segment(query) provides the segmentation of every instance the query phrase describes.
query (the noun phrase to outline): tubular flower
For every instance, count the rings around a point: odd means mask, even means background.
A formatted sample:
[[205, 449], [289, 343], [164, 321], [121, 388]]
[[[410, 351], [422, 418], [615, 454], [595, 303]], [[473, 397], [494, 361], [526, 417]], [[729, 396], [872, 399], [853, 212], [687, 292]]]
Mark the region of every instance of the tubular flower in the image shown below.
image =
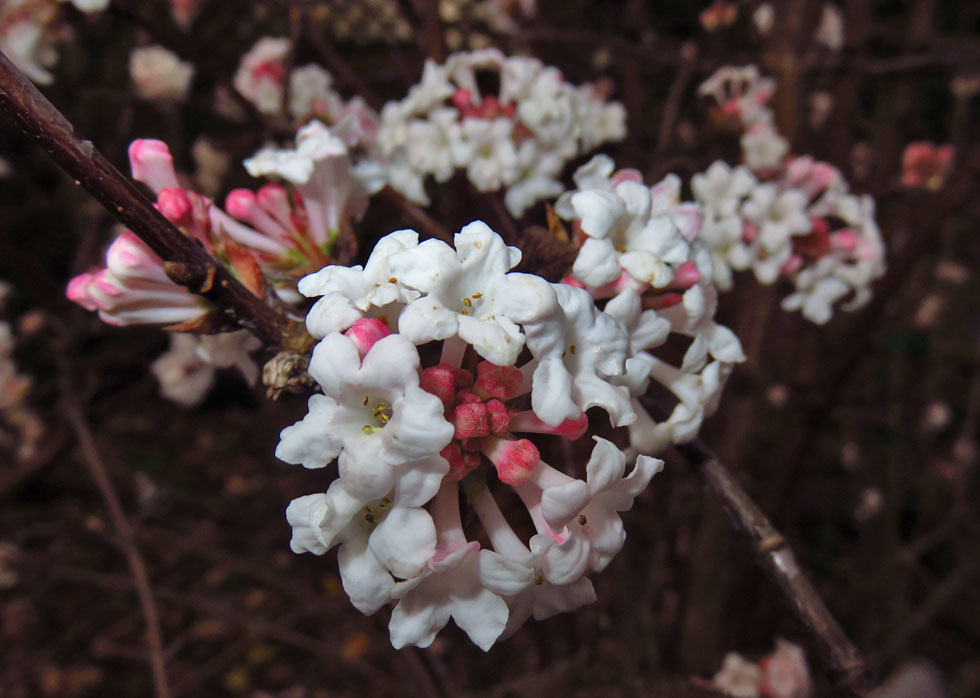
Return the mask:
[[[469, 224], [455, 238], [455, 248], [434, 240], [419, 243], [414, 231], [399, 231], [381, 239], [363, 268], [328, 267], [300, 281], [301, 292], [320, 297], [307, 318], [311, 333], [322, 338], [314, 351], [309, 370], [324, 392], [310, 398], [308, 415], [282, 432], [277, 455], [288, 462], [321, 468], [338, 457], [339, 475], [325, 494], [308, 495], [290, 503], [286, 518], [293, 527], [293, 550], [321, 553], [340, 543], [340, 573], [354, 605], [367, 614], [392, 603], [390, 629], [393, 646], [427, 646], [451, 618], [485, 651], [532, 616], [542, 618], [592, 602], [596, 594], [585, 574], [603, 569], [622, 546], [625, 537], [619, 517], [659, 469], [662, 462], [641, 455], [627, 476], [625, 455], [609, 441], [599, 440], [580, 477], [548, 463], [555, 438], [575, 441], [589, 432], [589, 406], [606, 409], [614, 424], [627, 424], [634, 418], [628, 389], [612, 381], [626, 373], [633, 350], [625, 324], [595, 308], [588, 292], [509, 271], [521, 257], [480, 221]], [[494, 494], [511, 489], [534, 525], [534, 535], [523, 541], [507, 522]], [[477, 532], [462, 527], [460, 490], [475, 512], [490, 545], [482, 548]]]
[[[714, 282], [721, 291], [733, 286], [733, 271], [751, 269], [759, 282], [768, 285], [785, 278], [796, 287], [782, 302], [784, 311], [800, 310], [805, 318], [820, 325], [831, 319], [834, 305], [850, 296], [844, 310], [858, 308], [870, 299], [870, 284], [884, 273], [884, 248], [874, 216], [874, 200], [851, 194], [842, 174], [832, 165], [806, 157], [786, 157], [788, 146], [775, 130], [771, 111], [764, 104], [772, 92], [772, 82], [760, 77], [755, 66], [722, 68], [700, 87], [701, 93], [715, 97], [722, 111], [745, 130], [742, 139], [744, 165], [733, 168], [719, 161], [692, 179], [692, 189], [705, 219], [698, 238], [710, 251]], [[908, 182], [913, 182], [915, 166], [907, 164], [921, 151], [906, 159]]]
[[281, 185], [267, 184], [254, 193], [247, 189], [235, 189], [226, 198], [226, 207], [232, 215], [254, 227], [257, 239], [253, 239], [247, 226], [239, 237], [242, 244], [257, 248], [262, 245], [260, 260], [271, 269], [299, 276], [330, 262], [337, 239], [343, 234], [353, 240], [352, 223], [366, 211], [368, 192], [352, 168], [347, 141], [356, 142], [360, 137], [359, 127], [351, 121], [334, 130], [315, 120], [298, 130], [295, 149], [264, 149], [245, 162], [246, 170], [255, 177], [276, 176], [295, 188], [292, 193]]
[[[529, 57], [506, 57], [494, 48], [480, 51], [452, 54], [444, 65], [427, 62], [421, 81], [402, 101], [388, 103], [383, 110], [374, 155], [386, 171], [388, 183], [416, 203], [429, 204], [423, 181], [430, 175], [440, 182], [448, 179], [456, 169], [465, 169], [470, 182], [480, 191], [506, 190], [505, 203], [512, 215], [519, 216], [538, 199], [555, 196], [562, 191], [558, 177], [566, 161], [604, 142], [625, 137], [623, 105], [607, 101], [601, 89], [592, 86], [574, 87], [564, 81], [559, 71]], [[477, 73], [494, 73], [499, 77], [497, 93], [484, 95], [477, 83]]]
[[[694, 439], [704, 418], [715, 410], [725, 381], [734, 364], [745, 360], [739, 341], [732, 332], [714, 321], [717, 294], [714, 289], [712, 255], [698, 239], [702, 226], [712, 220], [696, 204], [680, 201], [680, 181], [672, 175], [650, 188], [643, 184], [637, 171], [615, 171], [611, 159], [599, 155], [575, 173], [576, 190], [562, 194], [555, 210], [570, 221], [580, 250], [559, 299], [570, 299], [573, 292], [605, 304], [599, 318], [581, 323], [587, 334], [600, 335], [603, 317], [614, 319], [624, 331], [614, 368], [608, 356], [587, 374], [602, 377], [609, 387], [604, 393], [617, 401], [600, 403], [614, 416], [616, 426], [629, 426], [633, 452], [656, 453], [670, 444]], [[670, 390], [679, 399], [668, 419], [659, 424], [649, 415], [640, 400], [653, 380]], [[691, 339], [679, 368], [653, 356], [653, 350], [665, 343], [672, 333]], [[716, 168], [705, 187], [717, 192], [723, 201], [745, 187]], [[562, 351], [563, 363], [582, 361], [576, 357], [583, 342], [569, 343]], [[544, 414], [560, 409], [561, 400], [551, 394], [540, 403]], [[597, 343], [606, 352], [618, 344], [606, 336]], [[547, 370], [543, 360], [538, 371]]]

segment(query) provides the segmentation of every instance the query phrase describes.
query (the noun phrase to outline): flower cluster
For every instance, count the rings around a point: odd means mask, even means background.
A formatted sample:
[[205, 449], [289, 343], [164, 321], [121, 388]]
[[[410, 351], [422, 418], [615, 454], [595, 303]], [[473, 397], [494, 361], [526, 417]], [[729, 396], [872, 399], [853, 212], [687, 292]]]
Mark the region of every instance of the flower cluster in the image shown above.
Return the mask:
[[[308, 330], [319, 339], [308, 368], [323, 392], [312, 396], [305, 419], [283, 430], [276, 456], [287, 462], [320, 469], [337, 459], [339, 476], [325, 492], [295, 499], [287, 509], [294, 551], [322, 554], [337, 546], [342, 582], [355, 607], [367, 614], [394, 603], [390, 626], [393, 646], [427, 646], [451, 618], [484, 650], [522, 625], [528, 617], [543, 618], [593, 602], [596, 593], [586, 574], [603, 570], [626, 539], [619, 513], [628, 509], [663, 463], [642, 454], [627, 474], [627, 456], [610, 441], [597, 437], [582, 477], [549, 464], [545, 436], [576, 441], [607, 420], [616, 428], [636, 421], [626, 381], [634, 351], [627, 323], [596, 308], [589, 291], [566, 284], [550, 284], [538, 276], [511, 272], [522, 256], [479, 220], [456, 234], [453, 247], [405, 229], [382, 238], [363, 267], [329, 266], [299, 282], [301, 293], [318, 299], [307, 317]], [[520, 502], [535, 529], [526, 540], [512, 528], [499, 501]], [[463, 529], [460, 491], [491, 545], [482, 547], [479, 533]]]
[[736, 652], [726, 654], [722, 667], [709, 682], [697, 682], [736, 698], [809, 698], [813, 692], [812, 682], [803, 650], [799, 646], [777, 637], [775, 649], [757, 662], [751, 662]]
[[754, 65], [743, 68], [722, 68], [699, 88], [716, 99], [721, 116], [734, 119], [746, 130], [741, 141], [745, 163], [734, 168], [719, 160], [692, 178], [691, 187], [704, 217], [699, 238], [711, 252], [714, 280], [720, 290], [729, 290], [733, 284], [732, 271], [752, 270], [758, 282], [769, 285], [784, 277], [796, 287], [783, 301], [784, 310], [800, 310], [805, 318], [820, 325], [830, 320], [835, 303], [851, 295], [845, 309], [855, 309], [870, 299], [870, 284], [884, 273], [884, 248], [875, 218], [874, 200], [853, 194], [839, 169], [809, 157], [786, 157], [788, 145], [775, 129], [771, 112], [765, 105], [774, 88], [772, 81], [761, 77]]
[[[723, 386], [735, 363], [745, 360], [739, 341], [731, 331], [715, 322], [716, 298], [710, 253], [698, 239], [703, 217], [697, 204], [680, 201], [680, 179], [672, 174], [650, 188], [636, 170], [616, 170], [612, 159], [600, 154], [574, 173], [577, 189], [563, 194], [555, 205], [557, 213], [572, 223], [573, 237], [579, 249], [567, 283], [587, 289], [597, 302], [605, 302], [605, 313], [621, 321], [628, 329], [632, 356], [627, 363], [627, 373], [617, 381], [628, 388], [638, 420], [630, 429], [631, 447], [638, 452], [657, 453], [667, 445], [694, 439], [705, 416], [716, 410]], [[639, 402], [653, 379], [675, 394], [678, 402], [667, 420], [655, 420]], [[672, 333], [691, 340], [679, 367], [653, 355], [652, 350], [665, 344]]]
[[[0, 5], [0, 50], [30, 79], [40, 85], [52, 84], [54, 77], [48, 70], [57, 62], [56, 42], [72, 35], [70, 31], [61, 20], [60, 5], [69, 0], [4, 0]], [[109, 0], [70, 0], [71, 4], [84, 13], [92, 13], [104, 10], [109, 5]]]
[[388, 103], [382, 111], [375, 153], [387, 170], [389, 184], [415, 203], [429, 204], [424, 181], [430, 175], [440, 182], [448, 180], [457, 169], [465, 169], [469, 180], [481, 193], [506, 189], [505, 202], [509, 212], [518, 217], [537, 200], [558, 195], [563, 189], [557, 178], [567, 161], [605, 142], [622, 139], [625, 134], [625, 114], [621, 104], [607, 101], [601, 90], [593, 85], [575, 87], [564, 81], [560, 72], [531, 57], [506, 57], [495, 48], [451, 55], [444, 65], [427, 61], [421, 81], [402, 101]]
[[909, 144], [903, 152], [901, 182], [902, 186], [910, 188], [923, 188], [933, 191], [941, 189], [952, 168], [955, 152], [955, 148], [950, 144], [938, 145], [928, 142], [915, 142]]
[[287, 60], [292, 49], [292, 42], [286, 38], [263, 37], [243, 56], [232, 82], [237, 91], [260, 112], [270, 116], [282, 116], [285, 111], [295, 124], [302, 125], [315, 118], [331, 126], [350, 118], [357, 120], [367, 132], [376, 130], [377, 115], [358, 96], [346, 101], [332, 87], [333, 79], [330, 73], [316, 64], [309, 64], [289, 69]]

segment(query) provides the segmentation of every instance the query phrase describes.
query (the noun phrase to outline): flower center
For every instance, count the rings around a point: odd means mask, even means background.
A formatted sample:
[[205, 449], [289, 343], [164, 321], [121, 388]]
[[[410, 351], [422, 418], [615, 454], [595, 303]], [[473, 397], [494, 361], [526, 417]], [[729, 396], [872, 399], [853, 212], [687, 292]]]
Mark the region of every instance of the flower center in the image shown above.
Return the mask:
[[392, 408], [390, 404], [382, 400], [369, 396], [365, 396], [363, 402], [365, 409], [365, 418], [366, 422], [362, 428], [362, 432], [369, 435], [381, 431], [387, 424], [392, 416]]

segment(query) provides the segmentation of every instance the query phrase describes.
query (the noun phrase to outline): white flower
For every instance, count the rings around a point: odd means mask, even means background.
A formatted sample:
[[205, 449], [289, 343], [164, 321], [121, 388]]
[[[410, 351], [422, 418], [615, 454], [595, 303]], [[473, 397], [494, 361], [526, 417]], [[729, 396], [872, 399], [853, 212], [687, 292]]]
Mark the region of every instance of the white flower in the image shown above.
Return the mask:
[[839, 51], [844, 45], [844, 18], [840, 8], [830, 3], [824, 3], [820, 20], [814, 35], [814, 40], [832, 51]]
[[285, 77], [285, 60], [291, 49], [291, 41], [287, 38], [262, 37], [243, 57], [233, 79], [233, 86], [262, 113], [272, 115], [278, 114], [283, 108], [283, 88]]
[[307, 315], [307, 328], [314, 337], [323, 337], [332, 332], [345, 330], [362, 317], [384, 317], [391, 328], [395, 326], [403, 305], [418, 297], [419, 293], [398, 283], [389, 265], [389, 257], [397, 252], [418, 246], [418, 233], [411, 230], [402, 230], [391, 233], [379, 240], [364, 267], [331, 265], [300, 280], [298, 287], [300, 293], [308, 297], [322, 296]]
[[[619, 513], [631, 509], [634, 499], [646, 488], [653, 476], [663, 468], [664, 461], [639, 454], [631, 472], [624, 477], [626, 460], [626, 455], [611, 443], [598, 437], [593, 437], [596, 443], [587, 467], [588, 503], [569, 524], [573, 532], [578, 532], [589, 544], [589, 568], [597, 573], [603, 571], [623, 546], [626, 535]], [[547, 489], [543, 496], [549, 495]]]
[[428, 240], [417, 246], [391, 255], [387, 262], [398, 283], [420, 292], [421, 296], [409, 304], [401, 314], [398, 324], [400, 332], [417, 344], [432, 340], [449, 338], [456, 335], [473, 346], [482, 357], [498, 365], [513, 364], [524, 345], [524, 337], [518, 324], [532, 322], [554, 312], [556, 306], [554, 294], [546, 281], [532, 275], [506, 272], [520, 262], [521, 252], [516, 248], [506, 246], [501, 238], [483, 222], [477, 221], [466, 225], [454, 238], [455, 250], [440, 241]]
[[735, 215], [744, 197], [748, 195], [758, 181], [746, 167], [740, 166], [733, 168], [722, 161], [715, 161], [704, 174], [694, 174], [691, 183], [691, 187], [696, 200], [718, 217], [723, 218]]
[[325, 336], [314, 350], [309, 369], [325, 394], [311, 396], [309, 403], [310, 411], [302, 421], [283, 430], [276, 454], [282, 460], [312, 468], [324, 467], [339, 454], [340, 480], [353, 496], [368, 499], [380, 498], [393, 487], [396, 468], [407, 462], [428, 459], [442, 460], [438, 453], [453, 437], [453, 427], [443, 417], [443, 406], [439, 398], [419, 388], [419, 357], [414, 345], [399, 335], [391, 335], [377, 341], [361, 360], [355, 341], [336, 333]]
[[740, 139], [746, 166], [753, 171], [767, 170], [778, 167], [781, 161], [788, 152], [790, 143], [768, 124], [757, 124], [749, 129]]
[[0, 49], [30, 79], [40, 85], [50, 85], [55, 78], [47, 69], [56, 62], [57, 57], [53, 49], [47, 42], [44, 31], [44, 24], [29, 17], [2, 27], [0, 34]]
[[249, 355], [260, 347], [262, 343], [245, 330], [214, 335], [199, 335], [176, 333], [170, 334], [170, 349], [151, 363], [151, 371], [159, 382], [161, 395], [185, 407], [191, 407], [201, 402], [213, 384], [217, 368], [236, 368], [251, 386], [259, 377], [259, 367]]
[[350, 219], [361, 215], [367, 203], [366, 192], [354, 176], [347, 145], [338, 134], [318, 121], [313, 120], [297, 132], [295, 149], [264, 149], [244, 163], [247, 171], [254, 177], [277, 175], [294, 184], [302, 195], [313, 242], [325, 252]]
[[[348, 492], [340, 480], [335, 480], [324, 494], [307, 495], [292, 501], [286, 511], [286, 517], [293, 529], [291, 548], [295, 553], [310, 552], [320, 555], [339, 544], [338, 560], [343, 585], [353, 605], [365, 614], [372, 614], [392, 598], [397, 579], [406, 579], [418, 576], [435, 551], [437, 534], [430, 515], [419, 506], [432, 496], [445, 470], [432, 472], [422, 488], [412, 496], [404, 496], [397, 486], [383, 497], [367, 501]], [[406, 474], [417, 474], [410, 469]]]
[[555, 426], [567, 419], [576, 419], [589, 407], [600, 406], [606, 409], [614, 426], [624, 426], [635, 420], [627, 389], [612, 384], [608, 378], [624, 374], [629, 341], [625, 328], [612, 317], [598, 310], [587, 291], [564, 284], [553, 284], [561, 312], [555, 316], [525, 325], [528, 346], [537, 363], [533, 373], [532, 409], [545, 423]]
[[72, 4], [82, 12], [91, 13], [103, 10], [108, 7], [110, 0], [71, 0]]
[[289, 96], [288, 109], [291, 116], [298, 122], [303, 123], [314, 117], [325, 119], [331, 123], [336, 123], [343, 106], [340, 96], [331, 89], [332, 77], [329, 72], [314, 63], [292, 69], [289, 78]]
[[422, 647], [429, 646], [438, 632], [453, 618], [458, 626], [466, 632], [474, 643], [487, 652], [506, 627], [509, 611], [505, 602], [488, 588], [487, 576], [493, 572], [495, 566], [489, 552], [480, 550], [479, 542], [467, 542], [463, 533], [458, 504], [458, 485], [454, 482], [444, 482], [434, 500], [433, 509], [438, 545], [421, 573], [395, 586], [393, 596], [399, 600], [392, 614], [389, 626], [392, 644], [397, 649], [412, 644]]
[[129, 66], [130, 74], [138, 96], [148, 100], [174, 101], [182, 99], [186, 96], [195, 70], [191, 64], [181, 61], [177, 55], [162, 46], [153, 45], [134, 49], [130, 55]]

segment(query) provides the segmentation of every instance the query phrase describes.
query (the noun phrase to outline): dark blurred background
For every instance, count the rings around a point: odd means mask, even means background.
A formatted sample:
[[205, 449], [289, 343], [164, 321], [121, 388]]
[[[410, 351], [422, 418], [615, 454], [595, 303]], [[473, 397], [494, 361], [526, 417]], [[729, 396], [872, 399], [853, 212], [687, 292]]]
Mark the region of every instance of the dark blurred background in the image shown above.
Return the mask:
[[[576, 83], [606, 78], [628, 110], [629, 136], [605, 151], [652, 182], [672, 171], [687, 179], [717, 158], [738, 161], [738, 137], [713, 125], [695, 87], [721, 65], [755, 63], [779, 83], [772, 105], [793, 152], [823, 158], [843, 170], [854, 191], [875, 196], [890, 267], [869, 305], [819, 328], [778, 309], [785, 287], [761, 287], [747, 274], [722, 301], [719, 317], [741, 337], [750, 361], [737, 369], [704, 436], [789, 539], [826, 601], [880, 678], [913, 658], [936, 665], [950, 697], [980, 696], [980, 528], [977, 465], [980, 454], [980, 207], [978, 203], [980, 76], [980, 3], [933, 0], [858, 0], [842, 3], [843, 47], [833, 51], [812, 40], [823, 3], [806, 0], [775, 2], [775, 27], [763, 37], [753, 25], [757, 2], [720, 3], [736, 9], [733, 21], [709, 31], [701, 14], [710, 2], [587, 2], [545, 0], [508, 35], [492, 31], [470, 0], [364, 1], [204, 0], [187, 32], [173, 24], [166, 1], [127, 0], [89, 17], [66, 5], [55, 83], [43, 91], [124, 172], [129, 141], [144, 136], [167, 141], [181, 170], [192, 171], [191, 144], [202, 135], [232, 159], [218, 195], [251, 182], [238, 163], [268, 140], [290, 134], [288, 126], [252, 116], [223, 117], [214, 110], [215, 91], [227, 88], [241, 55], [262, 35], [293, 37], [296, 63], [320, 62], [346, 98], [367, 91], [377, 103], [403, 96], [441, 35], [449, 50], [490, 45], [538, 56]], [[18, 448], [18, 425], [0, 419], [0, 690], [2, 697], [152, 695], [141, 611], [121, 540], [85, 464], [69, 413], [78, 405], [145, 561], [160, 617], [168, 675], [174, 695], [309, 698], [404, 695], [550, 696], [686, 695], [689, 676], [711, 677], [729, 650], [757, 659], [782, 636], [806, 648], [819, 695], [834, 695], [804, 630], [687, 464], [674, 454], [625, 518], [628, 543], [606, 572], [596, 578], [597, 605], [526, 627], [485, 655], [450, 625], [427, 651], [390, 649], [386, 610], [368, 619], [352, 608], [341, 588], [334, 556], [294, 556], [282, 512], [291, 498], [326, 487], [329, 476], [280, 463], [273, 454], [279, 430], [305, 412], [305, 396], [288, 394], [273, 403], [228, 371], [200, 406], [186, 410], [162, 399], [147, 366], [168, 344], [154, 328], [111, 328], [63, 298], [66, 280], [99, 261], [114, 222], [0, 115], [0, 155], [11, 165], [0, 186], [0, 277], [14, 286], [3, 314], [17, 329], [16, 365], [34, 381], [26, 403], [44, 430], [31, 453]], [[187, 101], [164, 107], [134, 97], [126, 68], [132, 47], [160, 42], [197, 66]], [[430, 213], [450, 231], [479, 216], [499, 230], [514, 229], [458, 178], [434, 188]], [[954, 168], [941, 187], [914, 190], [900, 185], [903, 149], [918, 140], [955, 146]], [[376, 200], [358, 230], [364, 252], [383, 234], [411, 224], [383, 200]], [[543, 204], [538, 204], [517, 225], [543, 224]]]

